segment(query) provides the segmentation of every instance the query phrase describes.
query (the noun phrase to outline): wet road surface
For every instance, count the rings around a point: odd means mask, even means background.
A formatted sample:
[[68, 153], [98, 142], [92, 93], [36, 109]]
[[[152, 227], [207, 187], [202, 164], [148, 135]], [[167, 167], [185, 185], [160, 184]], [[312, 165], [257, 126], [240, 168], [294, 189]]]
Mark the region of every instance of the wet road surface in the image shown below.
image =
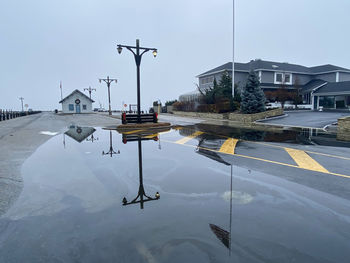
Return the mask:
[[311, 142], [327, 137], [327, 144], [333, 139], [313, 131], [292, 132], [288, 131], [273, 135], [260, 131], [224, 130], [206, 126], [194, 125], [157, 133], [143, 134], [142, 139], [131, 132], [122, 135], [117, 132], [89, 127], [78, 127], [73, 125], [63, 134], [57, 135], [44, 144], [23, 164], [22, 171], [24, 186], [18, 201], [0, 218], [0, 262], [347, 262], [350, 257], [350, 173], [348, 168], [350, 163], [350, 150], [346, 144], [334, 146], [315, 145]]
[[283, 118], [279, 118], [268, 120], [262, 122], [265, 123], [288, 126], [308, 127], [317, 128], [322, 128], [333, 123], [337, 122], [338, 118], [350, 115], [350, 112], [330, 112], [308, 111], [297, 111], [293, 112], [285, 112], [289, 115]]

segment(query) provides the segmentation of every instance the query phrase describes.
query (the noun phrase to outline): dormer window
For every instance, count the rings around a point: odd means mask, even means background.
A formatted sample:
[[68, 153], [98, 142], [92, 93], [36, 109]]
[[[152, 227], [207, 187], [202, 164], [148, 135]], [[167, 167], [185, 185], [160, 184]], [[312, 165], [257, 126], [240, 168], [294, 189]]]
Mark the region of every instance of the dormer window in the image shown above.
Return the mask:
[[276, 73], [275, 82], [280, 83], [284, 82], [283, 81], [283, 74], [281, 73]]
[[292, 84], [292, 74], [290, 73], [275, 72], [275, 79], [274, 83], [277, 84], [283, 84], [281, 83], [288, 84]]

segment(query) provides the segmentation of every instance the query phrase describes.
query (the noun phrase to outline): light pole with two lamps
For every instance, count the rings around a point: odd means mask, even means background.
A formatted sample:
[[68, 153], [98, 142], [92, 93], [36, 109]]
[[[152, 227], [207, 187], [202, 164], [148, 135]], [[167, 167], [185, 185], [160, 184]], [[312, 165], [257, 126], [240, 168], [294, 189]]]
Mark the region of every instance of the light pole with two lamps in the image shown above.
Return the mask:
[[117, 50], [120, 55], [122, 51], [124, 47], [125, 48], [132, 52], [134, 56], [136, 65], [137, 67], [137, 122], [141, 124], [141, 113], [140, 94], [140, 71], [141, 59], [143, 54], [149, 51], [152, 51], [154, 57], [158, 56], [157, 55], [157, 49], [155, 48], [150, 48], [140, 47], [139, 43], [139, 39], [137, 39], [136, 42], [136, 46], [118, 45]]
[[100, 84], [103, 80], [107, 85], [108, 89], [108, 93], [109, 109], [109, 115], [112, 115], [111, 107], [110, 92], [110, 84], [113, 82], [117, 83], [117, 79], [110, 79], [108, 75], [106, 79], [99, 79]]
[[84, 92], [86, 89], [89, 93], [89, 96], [91, 100], [91, 95], [92, 91], [96, 91], [96, 89], [95, 88], [91, 88], [91, 86], [88, 87], [90, 88], [84, 88]]

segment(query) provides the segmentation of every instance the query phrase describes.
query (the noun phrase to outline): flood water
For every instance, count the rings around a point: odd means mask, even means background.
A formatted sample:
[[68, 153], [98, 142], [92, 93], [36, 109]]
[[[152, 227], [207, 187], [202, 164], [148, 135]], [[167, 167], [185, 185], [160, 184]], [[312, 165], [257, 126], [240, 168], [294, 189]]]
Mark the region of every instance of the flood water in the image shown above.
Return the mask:
[[[117, 132], [99, 128], [71, 126], [65, 134], [57, 135], [40, 147], [22, 166], [24, 188], [16, 203], [0, 219], [0, 262], [309, 262], [344, 262], [350, 258], [349, 241], [350, 204], [347, 199], [324, 192], [321, 188], [280, 177], [275, 174], [287, 169], [286, 174], [295, 172], [292, 168], [251, 166], [236, 159], [234, 155], [222, 154], [217, 151], [226, 139], [209, 133], [184, 141], [193, 132], [192, 128], [139, 135], [122, 135]], [[297, 170], [298, 176], [308, 176], [301, 170]], [[267, 141], [255, 132], [258, 141]], [[289, 143], [298, 143], [288, 137]]]

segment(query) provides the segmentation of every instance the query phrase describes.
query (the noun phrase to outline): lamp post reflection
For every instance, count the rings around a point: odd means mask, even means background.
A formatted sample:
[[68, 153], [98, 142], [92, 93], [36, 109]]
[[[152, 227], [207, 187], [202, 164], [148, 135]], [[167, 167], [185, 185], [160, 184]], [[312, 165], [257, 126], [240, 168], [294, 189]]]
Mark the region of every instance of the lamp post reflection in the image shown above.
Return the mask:
[[119, 149], [116, 153], [116, 151], [114, 151], [113, 147], [112, 143], [113, 145], [112, 138], [112, 132], [110, 129], [110, 147], [108, 152], [104, 152], [103, 150], [102, 155], [110, 155], [110, 157], [113, 157], [114, 154], [120, 154], [120, 153]]
[[[139, 188], [137, 196], [132, 201], [128, 202], [125, 196], [122, 201], [124, 206], [132, 204], [136, 204], [138, 203], [140, 204], [140, 208], [143, 209], [144, 207], [144, 203], [147, 202], [157, 200], [161, 197], [160, 196], [159, 192], [156, 192], [154, 198], [151, 197], [146, 194], [143, 183], [143, 177], [142, 156], [142, 142], [141, 144], [142, 137], [138, 136], [137, 140], [138, 144], [138, 151], [139, 171]], [[127, 141], [127, 136], [123, 137], [123, 142], [126, 143]], [[150, 139], [148, 138], [144, 138], [148, 140]], [[131, 140], [135, 140], [134, 138]]]
[[99, 140], [99, 138], [97, 137], [95, 138], [93, 134], [89, 137], [91, 138], [87, 138], [86, 141], [91, 141], [93, 143], [95, 141]]
[[230, 207], [229, 226], [229, 231], [227, 231], [224, 229], [214, 224], [209, 224], [210, 228], [215, 235], [224, 245], [226, 247], [229, 249], [229, 254], [231, 257], [231, 253], [232, 245], [231, 247], [232, 233], [232, 198], [233, 198], [232, 194], [233, 194], [232, 190], [233, 186], [233, 176], [232, 163], [230, 166], [231, 170], [230, 183]]

